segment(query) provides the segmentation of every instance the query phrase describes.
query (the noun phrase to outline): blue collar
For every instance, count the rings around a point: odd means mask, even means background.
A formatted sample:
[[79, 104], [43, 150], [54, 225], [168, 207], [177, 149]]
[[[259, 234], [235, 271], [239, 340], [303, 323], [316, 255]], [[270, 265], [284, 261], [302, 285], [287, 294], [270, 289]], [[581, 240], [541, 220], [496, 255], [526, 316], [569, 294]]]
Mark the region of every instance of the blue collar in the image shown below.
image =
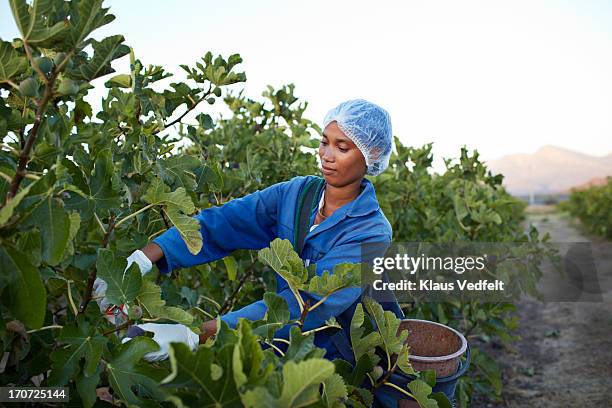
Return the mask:
[[359, 196], [350, 203], [348, 204], [347, 213], [348, 216], [356, 217], [366, 215], [379, 209], [379, 204], [377, 200], [374, 187], [371, 181], [363, 177], [361, 184], [362, 187], [364, 187]]
[[[370, 180], [363, 178], [361, 182], [362, 191], [354, 200], [337, 209], [332, 218], [338, 211], [338, 215], [343, 214], [352, 217], [357, 217], [365, 215], [378, 210], [380, 208], [376, 196], [374, 187]], [[322, 195], [319, 195], [317, 203], [320, 199]]]
[[[347, 216], [352, 217], [357, 217], [366, 215], [378, 210], [380, 208], [376, 197], [374, 188], [371, 182], [363, 177], [361, 184], [363, 189], [356, 199], [338, 208], [329, 218], [322, 221], [318, 227], [307, 233], [307, 238], [312, 237], [330, 228], [335, 225]], [[310, 221], [312, 222], [316, 216], [316, 206], [312, 212]], [[319, 195], [317, 202], [321, 199], [321, 195]]]

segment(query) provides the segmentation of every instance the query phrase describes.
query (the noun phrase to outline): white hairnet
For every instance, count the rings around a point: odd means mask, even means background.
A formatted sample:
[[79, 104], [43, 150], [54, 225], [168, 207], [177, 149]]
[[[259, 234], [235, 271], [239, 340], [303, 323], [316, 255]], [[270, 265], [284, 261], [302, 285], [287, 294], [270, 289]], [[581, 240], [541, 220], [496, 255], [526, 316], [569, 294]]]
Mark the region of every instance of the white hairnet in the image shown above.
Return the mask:
[[387, 111], [375, 104], [362, 99], [344, 101], [328, 112], [323, 120], [323, 130], [330, 122], [335, 121], [342, 132], [353, 141], [363, 154], [367, 167], [367, 174], [375, 176], [383, 172], [388, 166], [393, 143], [391, 121], [390, 116]]

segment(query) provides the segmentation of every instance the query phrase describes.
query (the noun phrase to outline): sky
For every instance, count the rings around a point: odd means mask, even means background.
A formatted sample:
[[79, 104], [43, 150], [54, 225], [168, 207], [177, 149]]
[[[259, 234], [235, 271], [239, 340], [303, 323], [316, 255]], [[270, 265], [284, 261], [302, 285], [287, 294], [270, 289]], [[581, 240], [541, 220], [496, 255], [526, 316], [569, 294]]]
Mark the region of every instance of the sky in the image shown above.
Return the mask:
[[[231, 87], [236, 91], [243, 88], [246, 96], [260, 101], [267, 84], [277, 88], [293, 82], [296, 96], [309, 103], [305, 116], [320, 124], [326, 112], [346, 99], [364, 98], [385, 108], [391, 114], [393, 131], [405, 145], [420, 146], [433, 141], [437, 167], [441, 167], [441, 157], [457, 157], [462, 146], [478, 150], [484, 159], [494, 159], [510, 153], [532, 153], [542, 146], [551, 144], [598, 156], [612, 153], [612, 2], [599, 0], [531, 0], [365, 1], [315, 0], [306, 2], [229, 0], [207, 1], [116, 0], [105, 2], [117, 19], [94, 33], [95, 39], [122, 33], [138, 58], [146, 64], [157, 64], [176, 74], [176, 80], [184, 79], [178, 64], [193, 64], [208, 51], [225, 57], [238, 52], [245, 62], [235, 67], [246, 73], [247, 83]], [[7, 1], [0, 4], [0, 38], [9, 40], [18, 35]], [[99, 107], [105, 79], [96, 81], [97, 89], [87, 98], [94, 107]], [[214, 116], [227, 114], [221, 103], [201, 108]], [[119, 73], [128, 73], [128, 56], [112, 64]]]

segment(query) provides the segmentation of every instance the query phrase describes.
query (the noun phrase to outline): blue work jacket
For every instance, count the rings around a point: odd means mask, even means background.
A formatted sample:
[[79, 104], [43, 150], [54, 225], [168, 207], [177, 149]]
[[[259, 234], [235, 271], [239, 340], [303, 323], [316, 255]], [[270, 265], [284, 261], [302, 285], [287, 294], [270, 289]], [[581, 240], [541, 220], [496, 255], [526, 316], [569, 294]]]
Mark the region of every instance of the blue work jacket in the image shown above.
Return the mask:
[[[234, 199], [224, 205], [205, 209], [194, 217], [200, 222], [204, 248], [196, 255], [191, 254], [174, 226], [153, 240], [163, 251], [164, 257], [156, 264], [163, 274], [178, 268], [192, 266], [221, 259], [237, 249], [248, 249], [257, 250], [267, 247], [274, 238], [288, 239], [294, 244], [294, 221], [297, 209], [297, 201], [300, 191], [313, 176], [297, 176], [287, 181], [278, 183], [240, 198]], [[335, 264], [348, 262], [353, 263], [362, 262], [360, 244], [374, 242], [391, 243], [392, 228], [379, 206], [372, 183], [364, 178], [361, 183], [362, 189], [357, 198], [341, 207], [306, 235], [301, 258], [308, 264], [316, 263], [316, 273], [320, 275], [327, 270], [332, 272]], [[354, 310], [360, 298], [362, 288], [352, 287], [340, 290], [329, 297], [322, 305], [308, 314], [302, 330], [306, 331], [322, 326], [326, 320], [334, 316], [347, 331]], [[239, 318], [254, 320], [262, 319], [268, 309], [261, 299], [236, 311], [229, 312], [220, 318], [234, 329]], [[315, 345], [327, 349], [326, 357], [330, 359], [342, 356], [332, 337], [333, 329], [315, 332]], [[300, 318], [299, 305], [284, 279], [277, 274], [277, 293], [287, 301], [291, 319]], [[321, 298], [317, 295], [301, 292], [304, 300], [313, 304]], [[287, 339], [290, 327], [286, 326], [278, 331], [275, 336]], [[313, 225], [316, 214], [316, 205], [311, 214], [309, 226]], [[395, 303], [396, 315], [401, 312]], [[315, 202], [319, 203], [320, 195]]]

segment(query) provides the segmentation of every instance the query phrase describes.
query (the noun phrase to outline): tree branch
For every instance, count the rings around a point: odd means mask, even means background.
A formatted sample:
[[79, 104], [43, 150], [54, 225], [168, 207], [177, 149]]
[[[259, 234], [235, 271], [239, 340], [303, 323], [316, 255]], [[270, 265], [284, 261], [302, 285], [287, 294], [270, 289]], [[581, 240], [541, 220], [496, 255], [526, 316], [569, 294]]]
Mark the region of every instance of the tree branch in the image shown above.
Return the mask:
[[211, 84], [206, 92], [196, 101], [192, 100], [193, 104], [192, 106], [187, 108], [187, 110], [177, 118], [167, 124], [164, 124], [164, 127], [160, 129], [155, 130], [152, 134], [155, 135], [179, 122], [190, 112], [200, 103], [205, 99], [211, 94], [212, 84]]
[[386, 382], [391, 376], [396, 369], [398, 360], [397, 358], [396, 361], [393, 365], [381, 379], [375, 384], [373, 388], [375, 389], [386, 383]]
[[111, 330], [106, 331], [101, 334], [106, 335], [108, 335], [116, 332], [129, 327], [129, 326], [133, 324], [133, 322], [132, 320], [128, 320], [119, 326]]
[[170, 226], [164, 210], [162, 206], [160, 210], [162, 218], [165, 225], [166, 229], [170, 229]]
[[32, 67], [39, 75], [45, 84], [48, 86], [48, 85], [50, 81], [42, 71], [34, 62], [32, 54], [26, 41], [24, 39], [23, 43], [25, 52], [28, 59]]
[[46, 76], [34, 62], [29, 46], [24, 40], [24, 48], [28, 59], [32, 67], [40, 76], [45, 84], [45, 88], [42, 99], [38, 100], [34, 124], [28, 135], [28, 137], [20, 152], [18, 167], [14, 177], [11, 183], [10, 188], [6, 195], [5, 205], [16, 195], [21, 182], [26, 175], [26, 167], [29, 161], [30, 152], [36, 139], [42, 121], [46, 106], [53, 98], [53, 90], [57, 77], [62, 71], [74, 53], [74, 49], [70, 50], [64, 59], [53, 71], [48, 79]]
[[220, 315], [224, 314], [227, 311], [232, 307], [235, 301], [237, 295], [242, 286], [248, 277], [249, 278], [251, 275], [251, 273], [245, 273], [241, 278], [238, 285], [235, 289], [230, 297], [226, 298], [218, 313]]
[[[80, 313], [84, 313], [88, 305], [92, 298], [93, 285], [95, 280], [97, 276], [97, 272], [95, 263], [89, 274], [88, 278], [87, 287], [84, 299], [82, 304]], [[114, 214], [109, 217], [109, 224], [101, 244], [101, 248], [105, 248], [108, 244], [111, 235], [115, 227], [115, 216]]]
[[46, 85], [42, 99], [38, 101], [34, 124], [29, 133], [24, 146], [19, 155], [19, 158], [17, 170], [11, 182], [9, 190], [6, 196], [5, 205], [16, 195], [20, 185], [27, 173], [26, 168], [30, 158], [30, 152], [37, 137], [40, 126], [42, 121], [46, 106], [53, 96], [52, 90], [55, 82], [55, 77], [51, 77]]
[[302, 328], [304, 325], [304, 323], [308, 313], [311, 309], [310, 308], [310, 300], [306, 300], [306, 301], [304, 304], [301, 314], [299, 322], [299, 324]]

